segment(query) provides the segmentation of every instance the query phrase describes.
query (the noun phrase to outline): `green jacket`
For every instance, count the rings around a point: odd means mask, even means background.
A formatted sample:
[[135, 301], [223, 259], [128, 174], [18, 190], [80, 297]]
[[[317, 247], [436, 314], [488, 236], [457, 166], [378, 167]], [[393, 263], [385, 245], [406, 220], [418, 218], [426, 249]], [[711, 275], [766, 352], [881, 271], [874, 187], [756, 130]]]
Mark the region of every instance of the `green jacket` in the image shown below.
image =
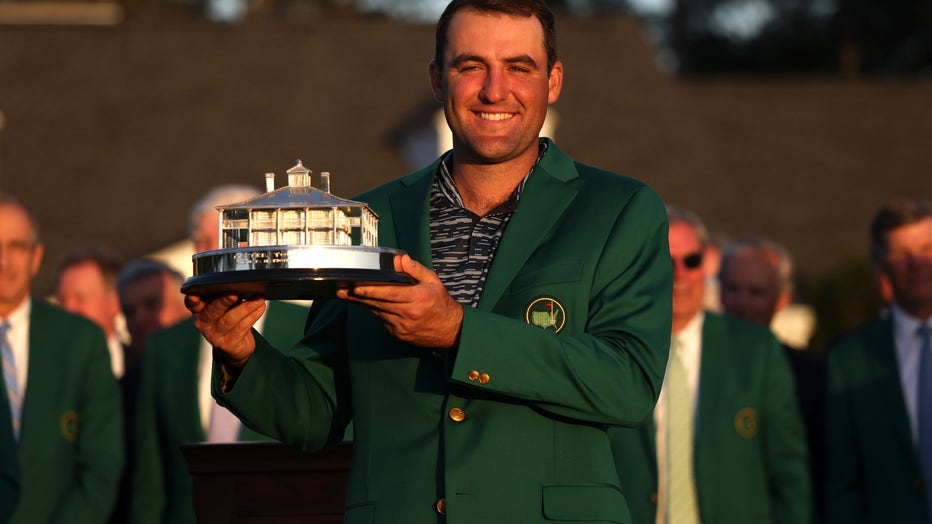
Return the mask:
[[[10, 523], [36, 524], [58, 522], [100, 524], [108, 519], [114, 507], [124, 459], [121, 402], [117, 384], [112, 374], [103, 332], [87, 319], [66, 312], [39, 299], [32, 298], [29, 333], [29, 367], [22, 415], [19, 447], [20, 491], [19, 501]], [[4, 386], [1, 400], [8, 403]]]
[[[807, 460], [807, 445], [795, 395], [793, 378], [780, 345], [767, 329], [741, 320], [706, 313], [703, 327], [694, 454], [695, 479], [701, 522], [716, 524], [740, 524], [763, 523], [797, 524], [810, 522], [813, 514], [811, 483]], [[613, 429], [611, 433], [616, 464], [635, 522], [649, 524], [655, 521], [657, 497], [656, 426], [652, 417], [639, 429]]]
[[[444, 507], [447, 523], [631, 522], [612, 462], [606, 426], [640, 424], [649, 414], [660, 389], [670, 339], [672, 268], [669, 258], [665, 209], [657, 194], [640, 182], [579, 164], [552, 145], [530, 178], [502, 239], [477, 308], [466, 310], [456, 351], [413, 347], [392, 338], [368, 310], [337, 300], [315, 302], [307, 337], [285, 357], [262, 339], [230, 392], [221, 395], [216, 367], [213, 393], [251, 426], [307, 451], [339, 441], [352, 417], [354, 446], [345, 517], [346, 523], [438, 523], [438, 507]], [[437, 164], [359, 196], [378, 213], [380, 245], [401, 248], [430, 268], [429, 195]], [[540, 298], [566, 313], [561, 332], [528, 322], [536, 318], [529, 307]]]
[[831, 524], [888, 523], [930, 523], [923, 485], [923, 476], [912, 435], [904, 401], [890, 317], [874, 321], [846, 337], [828, 355], [827, 430], [828, 453], [827, 480], [827, 522]]
[[[192, 317], [150, 336], [145, 352], [136, 420], [135, 466], [131, 478], [130, 522], [137, 524], [166, 522], [176, 524], [195, 521], [192, 481], [188, 466], [180, 449], [180, 444], [206, 441], [200, 414], [198, 386], [198, 370], [202, 337], [195, 327]], [[283, 302], [269, 302], [262, 333], [280, 347], [285, 348], [301, 339], [308, 312], [307, 308]], [[244, 426], [240, 431], [239, 440], [247, 441], [271, 439]]]

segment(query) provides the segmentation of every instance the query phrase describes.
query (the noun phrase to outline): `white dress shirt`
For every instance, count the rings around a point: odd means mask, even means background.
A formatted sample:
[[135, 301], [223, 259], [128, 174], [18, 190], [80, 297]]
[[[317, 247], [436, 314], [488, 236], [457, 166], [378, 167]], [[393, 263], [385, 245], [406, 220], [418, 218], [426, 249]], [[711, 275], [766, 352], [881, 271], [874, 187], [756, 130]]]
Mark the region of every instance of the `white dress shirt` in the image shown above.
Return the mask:
[[[699, 379], [702, 345], [702, 330], [704, 322], [704, 312], [700, 312], [678, 333], [672, 335], [673, 339], [677, 340], [676, 349], [680, 356], [686, 374], [686, 378], [693, 404], [694, 422], [694, 429], [698, 428], [699, 420], [697, 411]], [[655, 436], [657, 456], [658, 494], [656, 524], [665, 524], [667, 469], [666, 444], [667, 379], [665, 375], [660, 394], [653, 413], [656, 430]], [[673, 345], [671, 340], [671, 349], [669, 358], [673, 358]]]

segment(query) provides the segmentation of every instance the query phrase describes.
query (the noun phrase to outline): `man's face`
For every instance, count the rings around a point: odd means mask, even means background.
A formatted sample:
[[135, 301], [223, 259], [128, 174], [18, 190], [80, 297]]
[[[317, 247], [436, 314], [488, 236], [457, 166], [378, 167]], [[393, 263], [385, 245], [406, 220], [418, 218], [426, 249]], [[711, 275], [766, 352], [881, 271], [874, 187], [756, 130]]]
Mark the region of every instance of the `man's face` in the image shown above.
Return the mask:
[[63, 270], [58, 279], [57, 298], [60, 305], [66, 310], [83, 316], [91, 320], [101, 327], [109, 337], [115, 329], [114, 321], [120, 311], [118, 294], [115, 289], [107, 285], [99, 268], [95, 263], [88, 261], [73, 265]]
[[932, 216], [913, 224], [902, 226], [891, 231], [887, 236], [887, 250], [882, 261], [882, 266], [893, 292], [896, 302], [905, 310], [911, 314], [924, 318], [932, 313]]
[[430, 76], [435, 98], [443, 103], [447, 120], [452, 131], [457, 163], [500, 163], [527, 155], [536, 157], [538, 136], [546, 115], [548, 105], [558, 99], [562, 83], [562, 64], [558, 63], [548, 72], [543, 30], [538, 19], [481, 13], [467, 7], [456, 13], [450, 23], [442, 71], [435, 62], [430, 66]]
[[774, 315], [783, 303], [778, 283], [777, 269], [760, 255], [750, 251], [742, 251], [731, 255], [721, 279], [721, 299], [724, 310], [727, 314], [746, 319], [764, 326], [769, 326]]
[[120, 302], [134, 349], [141, 350], [144, 346], [146, 339], [151, 333], [180, 321], [189, 314], [183, 303], [183, 296], [180, 292], [178, 286], [170, 276], [165, 273], [150, 275], [124, 286], [120, 296]]
[[669, 232], [669, 245], [671, 258], [674, 266], [673, 277], [673, 329], [674, 333], [678, 332], [694, 317], [703, 309], [704, 275], [702, 263], [702, 245], [693, 227], [685, 222], [675, 222], [670, 225]]
[[196, 252], [200, 252], [217, 249], [219, 246], [219, 218], [217, 212], [208, 212], [198, 216], [191, 232], [191, 240], [194, 246]]
[[8, 204], [0, 204], [0, 314], [6, 315], [22, 303], [29, 295], [31, 282], [38, 272], [41, 263], [43, 247], [35, 241], [35, 233], [26, 213], [16, 205]]

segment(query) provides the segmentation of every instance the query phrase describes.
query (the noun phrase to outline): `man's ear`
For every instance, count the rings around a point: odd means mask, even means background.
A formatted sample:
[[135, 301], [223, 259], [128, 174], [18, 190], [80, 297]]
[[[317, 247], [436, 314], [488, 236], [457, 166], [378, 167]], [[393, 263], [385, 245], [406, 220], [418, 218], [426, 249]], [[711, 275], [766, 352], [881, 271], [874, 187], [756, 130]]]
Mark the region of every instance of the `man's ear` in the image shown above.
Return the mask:
[[548, 104], [552, 104], [557, 101], [562, 90], [563, 70], [562, 62], [558, 61], [554, 63], [549, 74], [549, 87]]
[[442, 66], [438, 64], [435, 59], [431, 59], [429, 66], [429, 76], [432, 92], [435, 100], [442, 103], [444, 102], [442, 72]]

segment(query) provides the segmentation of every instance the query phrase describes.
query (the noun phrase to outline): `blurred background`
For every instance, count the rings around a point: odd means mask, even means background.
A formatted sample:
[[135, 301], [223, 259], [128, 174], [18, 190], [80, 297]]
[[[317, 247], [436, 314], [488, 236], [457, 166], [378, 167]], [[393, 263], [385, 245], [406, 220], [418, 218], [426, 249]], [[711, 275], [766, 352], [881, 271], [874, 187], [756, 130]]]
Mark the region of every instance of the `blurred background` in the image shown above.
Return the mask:
[[[427, 66], [434, 49], [433, 25], [446, 2], [429, 0], [205, 0], [44, 1], [0, 0], [0, 190], [18, 195], [36, 208], [47, 255], [34, 292], [45, 296], [53, 291], [55, 267], [65, 253], [86, 245], [110, 246], [127, 261], [145, 255], [187, 253], [188, 211], [214, 185], [236, 182], [264, 188], [264, 172], [275, 172], [281, 185], [286, 171], [300, 158], [314, 172], [330, 171], [332, 192], [346, 198], [428, 163], [448, 144], [448, 132], [428, 89]], [[558, 17], [558, 48], [566, 70], [563, 94], [550, 113], [546, 132], [575, 159], [644, 180], [669, 202], [697, 211], [718, 240], [759, 233], [787, 245], [795, 259], [804, 342], [817, 352], [839, 334], [875, 315], [879, 306], [867, 254], [867, 224], [879, 204], [894, 196], [932, 196], [932, 2], [921, 0], [553, 0]], [[190, 275], [189, 257], [176, 263]]]

